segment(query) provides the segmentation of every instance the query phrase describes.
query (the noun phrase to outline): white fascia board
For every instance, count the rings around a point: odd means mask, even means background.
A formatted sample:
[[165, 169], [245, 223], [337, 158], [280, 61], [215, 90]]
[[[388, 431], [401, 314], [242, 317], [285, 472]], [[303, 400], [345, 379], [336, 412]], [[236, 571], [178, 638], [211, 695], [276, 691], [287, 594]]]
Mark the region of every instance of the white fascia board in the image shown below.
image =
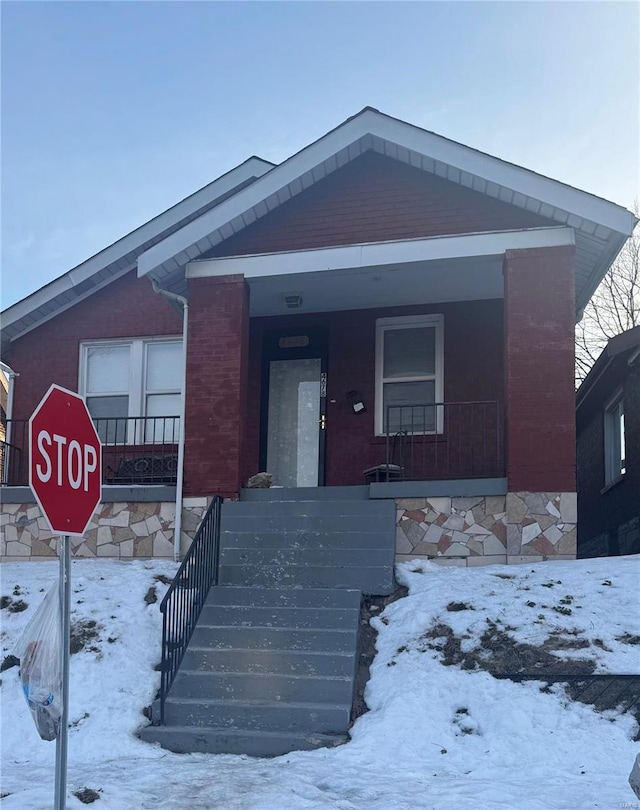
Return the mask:
[[370, 109], [366, 109], [285, 161], [247, 188], [153, 247], [140, 256], [138, 262], [138, 275], [147, 274], [258, 204], [350, 145], [367, 135], [373, 135], [486, 180], [508, 188], [579, 217], [589, 220], [628, 236], [632, 232], [635, 221], [633, 214], [620, 206], [533, 172]]
[[[252, 177], [261, 176], [273, 169], [273, 164], [256, 157], [252, 157], [243, 163], [149, 221], [71, 270], [5, 310], [2, 314], [2, 327], [8, 326], [34, 311], [65, 291], [73, 291], [73, 288], [101, 270], [139, 248], [141, 244], [158, 235], [182, 219], [196, 212], [198, 209]], [[113, 279], [123, 274], [117, 273]], [[129, 272], [131, 268], [123, 272]]]
[[469, 173], [528, 196], [574, 215], [584, 218], [628, 236], [632, 233], [636, 220], [635, 216], [623, 207], [527, 169], [486, 154], [464, 145], [398, 120], [367, 110], [363, 115], [363, 121], [368, 121], [370, 116], [376, 116], [376, 135]]
[[285, 161], [250, 186], [182, 228], [145, 252], [138, 259], [138, 276], [146, 275], [165, 262], [173, 258], [232, 220], [244, 214], [253, 207], [296, 180], [311, 169], [329, 159], [339, 151], [357, 140], [366, 133], [361, 121], [361, 116], [347, 122]]
[[574, 229], [560, 226], [548, 228], [466, 234], [384, 242], [276, 253], [227, 257], [190, 262], [186, 268], [186, 278], [203, 278], [225, 275], [242, 274], [246, 278], [254, 278], [342, 269], [355, 269], [368, 267], [481, 256], [502, 255], [506, 250], [575, 245]]

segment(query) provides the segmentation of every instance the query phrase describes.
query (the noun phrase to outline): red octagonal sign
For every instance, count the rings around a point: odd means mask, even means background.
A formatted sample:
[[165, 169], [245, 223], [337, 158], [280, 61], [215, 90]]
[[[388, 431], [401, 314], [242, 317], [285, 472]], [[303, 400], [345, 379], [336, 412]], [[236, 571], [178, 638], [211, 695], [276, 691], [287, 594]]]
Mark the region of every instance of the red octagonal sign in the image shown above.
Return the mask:
[[32, 490], [53, 533], [82, 536], [101, 497], [101, 443], [83, 398], [79, 395], [53, 384], [29, 419], [29, 444], [30, 448], [29, 481]]

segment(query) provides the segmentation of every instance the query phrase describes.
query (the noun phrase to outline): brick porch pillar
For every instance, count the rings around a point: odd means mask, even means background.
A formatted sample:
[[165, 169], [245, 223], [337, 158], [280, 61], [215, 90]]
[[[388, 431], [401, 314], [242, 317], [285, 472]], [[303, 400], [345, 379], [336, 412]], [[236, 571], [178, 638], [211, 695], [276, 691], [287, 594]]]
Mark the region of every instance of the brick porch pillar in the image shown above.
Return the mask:
[[507, 501], [508, 559], [512, 562], [528, 562], [538, 558], [573, 558], [576, 553], [575, 401], [574, 374], [574, 326], [575, 322], [573, 246], [506, 251], [504, 262], [505, 324], [505, 399], [508, 494]]
[[189, 320], [187, 354], [186, 424], [185, 456], [185, 495], [198, 496], [219, 494], [228, 497], [236, 497], [242, 484], [242, 457], [247, 395], [247, 366], [249, 323], [249, 289], [242, 275], [189, 279]]

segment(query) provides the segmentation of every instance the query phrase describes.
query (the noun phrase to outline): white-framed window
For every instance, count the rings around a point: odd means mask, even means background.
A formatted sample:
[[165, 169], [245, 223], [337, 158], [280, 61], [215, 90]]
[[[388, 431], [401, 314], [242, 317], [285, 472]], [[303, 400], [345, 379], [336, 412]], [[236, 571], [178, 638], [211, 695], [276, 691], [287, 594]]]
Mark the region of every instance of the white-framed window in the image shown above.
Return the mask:
[[174, 443], [178, 441], [181, 388], [183, 376], [182, 340], [178, 338], [149, 338], [124, 340], [92, 341], [81, 344], [79, 390], [85, 396], [88, 409], [95, 421], [101, 439], [105, 444]]
[[403, 431], [415, 434], [443, 432], [443, 408], [436, 408], [433, 404], [443, 402], [444, 383], [443, 342], [444, 320], [441, 314], [377, 319], [376, 324], [376, 384], [375, 429], [376, 435], [394, 434]]
[[604, 414], [604, 450], [605, 472], [605, 485], [611, 484], [626, 473], [625, 448], [624, 399], [620, 390], [609, 402], [605, 407]]

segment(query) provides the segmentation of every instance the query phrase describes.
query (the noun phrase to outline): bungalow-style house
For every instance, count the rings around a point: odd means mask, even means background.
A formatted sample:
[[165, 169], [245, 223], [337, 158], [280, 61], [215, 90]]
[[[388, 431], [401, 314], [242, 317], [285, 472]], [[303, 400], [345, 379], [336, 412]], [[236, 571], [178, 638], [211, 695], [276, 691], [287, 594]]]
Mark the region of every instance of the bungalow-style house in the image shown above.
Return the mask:
[[[617, 205], [367, 108], [277, 166], [255, 156], [4, 312], [2, 324], [3, 357], [13, 371], [2, 488], [3, 560], [52, 557], [55, 543], [26, 484], [26, 420], [52, 382], [83, 393], [104, 444], [103, 501], [85, 535], [72, 540], [75, 556], [149, 557], [187, 554], [165, 598], [161, 693], [142, 736], [172, 749], [266, 755], [341, 742], [350, 724], [357, 665], [361, 596], [392, 593], [394, 561], [422, 557], [457, 566], [576, 558], [574, 327], [576, 319], [634, 227], [635, 217]], [[245, 488], [248, 481], [269, 482], [273, 488]]]
[[578, 557], [589, 557], [640, 553], [640, 325], [611, 338], [579, 388], [577, 394], [578, 553]]
[[632, 230], [635, 216], [620, 206], [391, 117], [368, 107], [277, 166], [255, 156], [2, 313], [2, 357], [16, 373], [3, 482], [24, 487], [4, 489], [3, 560], [51, 555], [51, 542], [26, 485], [25, 422], [52, 381], [85, 395], [104, 442], [104, 505], [75, 554], [128, 557], [173, 554], [176, 498], [184, 551], [209, 498], [215, 494], [236, 500], [250, 476], [266, 470], [283, 489], [356, 487], [370, 499], [393, 499], [397, 506], [397, 559], [425, 556], [456, 565], [571, 558], [576, 556], [575, 420], [573, 380], [574, 322]]

